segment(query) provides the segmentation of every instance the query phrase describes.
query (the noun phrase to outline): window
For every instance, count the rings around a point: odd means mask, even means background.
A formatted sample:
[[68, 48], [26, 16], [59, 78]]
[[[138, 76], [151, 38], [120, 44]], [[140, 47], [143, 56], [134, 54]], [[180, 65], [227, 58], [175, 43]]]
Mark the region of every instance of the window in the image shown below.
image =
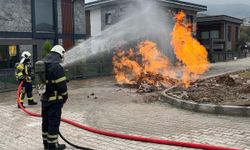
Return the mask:
[[201, 32], [201, 39], [209, 39], [209, 32], [207, 31], [205, 32]]
[[54, 31], [53, 14], [53, 1], [51, 0], [35, 0], [35, 13], [36, 31], [39, 31], [52, 32]]
[[228, 31], [227, 35], [228, 41], [231, 41], [231, 26], [228, 26]]
[[120, 17], [124, 17], [126, 14], [126, 7], [124, 6], [120, 6], [119, 11], [119, 13]]
[[14, 47], [13, 45], [0, 45], [0, 69], [13, 68], [14, 68], [16, 63], [20, 60], [17, 59], [19, 58], [18, 53], [17, 46], [14, 46], [16, 47], [16, 51], [15, 52], [11, 50], [14, 50]]
[[112, 17], [111, 13], [106, 13], [105, 16], [105, 25], [111, 25], [112, 21]]
[[210, 38], [213, 39], [219, 39], [219, 31], [217, 30], [212, 30], [214, 31], [210, 31]]
[[0, 46], [0, 69], [3, 69], [8, 67], [8, 47], [6, 46]]
[[121, 13], [125, 13], [126, 11], [125, 7], [120, 7], [120, 11]]
[[187, 19], [188, 23], [193, 24], [194, 20], [194, 17], [191, 15], [187, 15]]

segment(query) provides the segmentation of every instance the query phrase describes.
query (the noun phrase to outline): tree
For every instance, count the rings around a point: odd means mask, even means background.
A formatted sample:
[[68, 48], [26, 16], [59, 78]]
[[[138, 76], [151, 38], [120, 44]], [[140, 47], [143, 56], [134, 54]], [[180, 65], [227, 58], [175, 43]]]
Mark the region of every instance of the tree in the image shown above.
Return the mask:
[[43, 46], [43, 54], [42, 54], [44, 58], [48, 53], [49, 53], [52, 48], [52, 45], [50, 41], [48, 40], [46, 40]]
[[241, 26], [240, 34], [241, 38], [240, 41], [245, 43], [246, 42], [250, 42], [250, 27], [244, 26], [242, 28]]

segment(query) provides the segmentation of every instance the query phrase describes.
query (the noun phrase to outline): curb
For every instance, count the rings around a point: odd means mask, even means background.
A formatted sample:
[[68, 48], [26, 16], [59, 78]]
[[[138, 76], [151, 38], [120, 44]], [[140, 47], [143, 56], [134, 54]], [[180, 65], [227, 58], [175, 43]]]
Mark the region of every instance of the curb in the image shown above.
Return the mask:
[[250, 107], [238, 106], [221, 105], [207, 104], [201, 104], [184, 100], [177, 98], [174, 97], [167, 94], [165, 93], [171, 89], [167, 89], [161, 93], [160, 99], [169, 104], [175, 107], [196, 112], [201, 112], [205, 113], [218, 114], [235, 116], [239, 116], [250, 117]]

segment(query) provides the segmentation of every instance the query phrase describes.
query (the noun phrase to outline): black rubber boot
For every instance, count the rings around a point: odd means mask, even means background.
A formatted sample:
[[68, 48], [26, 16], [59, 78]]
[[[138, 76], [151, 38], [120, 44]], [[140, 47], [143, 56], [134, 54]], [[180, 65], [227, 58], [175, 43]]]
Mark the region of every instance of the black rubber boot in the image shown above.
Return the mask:
[[28, 105], [37, 105], [37, 102], [34, 102], [34, 100], [28, 100]]
[[60, 144], [56, 143], [58, 144], [48, 144], [48, 150], [62, 150], [66, 149], [66, 145], [64, 144]]
[[44, 146], [44, 150], [48, 150], [48, 145], [47, 140], [44, 140], [43, 142]]
[[[21, 104], [25, 109], [25, 105], [24, 107], [23, 102], [21, 102]], [[17, 102], [17, 107], [20, 108], [21, 108], [18, 103]]]

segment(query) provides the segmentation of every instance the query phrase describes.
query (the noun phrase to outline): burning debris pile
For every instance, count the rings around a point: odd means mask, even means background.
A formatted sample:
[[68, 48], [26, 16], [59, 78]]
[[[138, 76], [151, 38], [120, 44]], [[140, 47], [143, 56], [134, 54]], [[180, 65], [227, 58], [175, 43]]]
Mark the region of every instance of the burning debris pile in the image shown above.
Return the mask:
[[[175, 18], [176, 22], [171, 37], [172, 37], [171, 44], [177, 59], [181, 62], [182, 66], [182, 71], [180, 75], [175, 68], [171, 63], [168, 57], [161, 53], [161, 51], [157, 48], [157, 44], [152, 41], [146, 40], [139, 43], [136, 49], [122, 50], [117, 51], [117, 52], [113, 58], [113, 69], [117, 83], [123, 85], [125, 84], [134, 87], [138, 88], [138, 92], [150, 92], [163, 89], [169, 86], [178, 85], [183, 85], [184, 87], [188, 87], [191, 80], [195, 80], [199, 78], [199, 76], [207, 71], [209, 67], [209, 64], [207, 58], [207, 51], [197, 40], [192, 37], [192, 34], [188, 24], [184, 22], [185, 15], [182, 11], [177, 13]], [[181, 76], [181, 79], [178, 79], [177, 76]]]
[[[131, 49], [127, 52], [123, 51], [118, 51], [113, 58], [114, 69], [115, 77], [119, 84], [126, 84], [140, 89], [137, 91], [148, 92], [162, 89], [162, 83], [166, 83], [166, 84], [170, 83], [174, 84], [178, 81], [174, 79], [174, 72], [170, 71], [169, 66], [170, 68], [170, 63], [167, 57], [161, 54], [157, 48], [155, 43], [150, 41], [143, 41], [138, 46], [138, 52], [135, 54], [135, 50]], [[173, 78], [168, 77], [172, 75]]]

